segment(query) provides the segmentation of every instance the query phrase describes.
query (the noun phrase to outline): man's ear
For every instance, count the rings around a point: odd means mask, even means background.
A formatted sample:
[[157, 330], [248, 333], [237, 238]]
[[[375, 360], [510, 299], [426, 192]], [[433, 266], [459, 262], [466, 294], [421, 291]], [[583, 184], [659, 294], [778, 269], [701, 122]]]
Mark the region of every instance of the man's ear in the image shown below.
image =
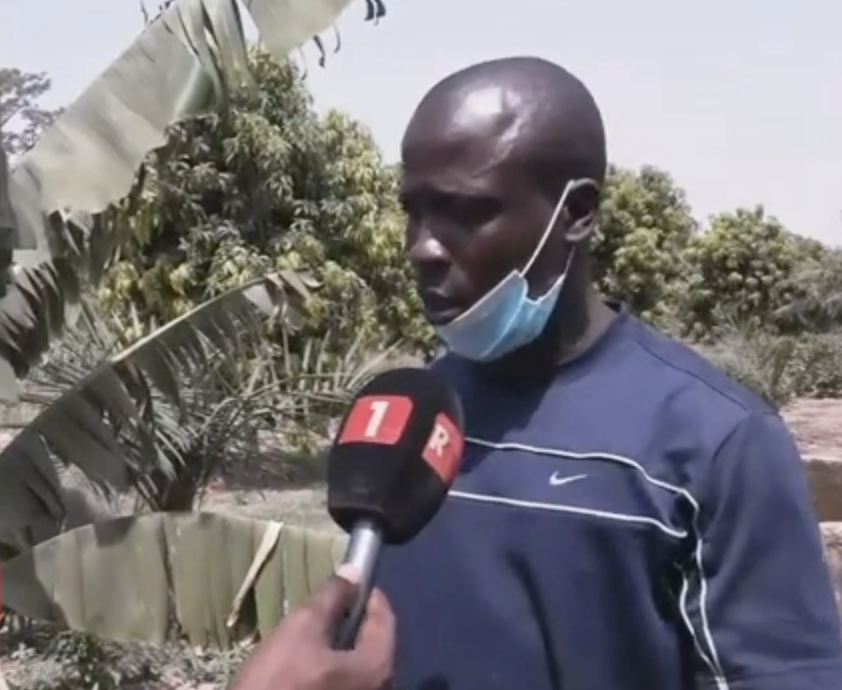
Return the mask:
[[601, 191], [597, 185], [589, 181], [583, 181], [583, 183], [570, 191], [564, 212], [566, 223], [565, 239], [572, 244], [579, 244], [588, 240], [596, 231], [601, 195]]

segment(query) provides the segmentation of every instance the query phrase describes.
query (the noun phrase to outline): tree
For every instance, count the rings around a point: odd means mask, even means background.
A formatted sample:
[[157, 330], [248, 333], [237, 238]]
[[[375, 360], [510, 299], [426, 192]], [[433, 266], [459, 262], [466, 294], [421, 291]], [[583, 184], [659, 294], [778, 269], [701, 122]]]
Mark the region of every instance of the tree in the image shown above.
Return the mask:
[[226, 116], [210, 115], [173, 129], [167, 144], [149, 159], [119, 221], [133, 228], [119, 261], [107, 275], [102, 293], [107, 308], [129, 308], [151, 323], [164, 323], [211, 296], [272, 270], [306, 271], [319, 285], [310, 303], [304, 337], [329, 338], [339, 353], [360, 336], [388, 342], [400, 338], [410, 347], [427, 349], [433, 340], [423, 320], [403, 250], [403, 220], [397, 202], [395, 168], [385, 164], [368, 130], [338, 111], [319, 118], [298, 68], [291, 61], [280, 65], [264, 53], [254, 52], [250, 65], [260, 90], [235, 101]]
[[700, 352], [736, 380], [751, 389], [776, 408], [780, 408], [790, 401], [797, 391], [792, 378], [792, 369], [796, 362], [798, 342], [793, 338], [775, 335], [753, 323], [744, 321], [716, 325], [716, 340], [699, 345]]
[[795, 293], [791, 279], [801, 257], [801, 244], [775, 218], [767, 216], [761, 205], [751, 209], [740, 209], [713, 217], [707, 230], [695, 236], [687, 248], [686, 259], [690, 269], [681, 307], [686, 332], [698, 337], [710, 335], [716, 326], [734, 321], [747, 325], [774, 328], [776, 311], [793, 300]]
[[842, 329], [842, 250], [823, 247], [818, 251], [814, 246], [811, 251], [805, 253], [801, 258], [788, 282], [788, 287], [793, 296], [792, 300], [778, 308], [775, 315], [777, 323], [788, 332], [830, 333]]
[[0, 68], [0, 127], [3, 131], [2, 146], [8, 155], [14, 157], [24, 153], [32, 147], [42, 132], [52, 124], [61, 111], [60, 109], [45, 109], [39, 105], [40, 99], [51, 89], [51, 82], [46, 73], [27, 73], [15, 68]]
[[[0, 397], [13, 400], [17, 393], [15, 378], [22, 376], [37, 362], [64, 323], [64, 305], [78, 296], [81, 278], [93, 283], [113, 261], [125, 229], [104, 220], [102, 212], [125, 197], [133, 185], [137, 169], [148, 152], [163, 144], [169, 126], [198, 114], [226, 108], [232, 95], [255, 85], [246, 60], [246, 40], [237, 0], [178, 0], [151, 22], [136, 40], [63, 114], [17, 163], [8, 188], [15, 210], [17, 248], [27, 251], [15, 260], [20, 263], [6, 299], [0, 303]], [[273, 0], [252, 0], [246, 5], [270, 54], [280, 59], [327, 28], [351, 0], [323, 4], [294, 0], [279, 5]], [[381, 0], [366, 0], [367, 19], [378, 19], [386, 12]]]
[[675, 300], [674, 290], [686, 271], [684, 251], [697, 229], [684, 191], [678, 187], [667, 173], [647, 165], [637, 171], [611, 165], [605, 187], [600, 228], [593, 250], [595, 277], [603, 293], [609, 297], [625, 302], [633, 312], [648, 320], [661, 323], [669, 319]]

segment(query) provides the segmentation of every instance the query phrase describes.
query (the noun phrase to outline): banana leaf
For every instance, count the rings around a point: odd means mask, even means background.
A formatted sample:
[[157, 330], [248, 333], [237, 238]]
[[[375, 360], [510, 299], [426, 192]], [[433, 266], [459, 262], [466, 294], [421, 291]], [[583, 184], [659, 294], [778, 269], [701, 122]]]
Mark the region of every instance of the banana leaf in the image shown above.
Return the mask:
[[145, 641], [160, 644], [176, 634], [184, 634], [194, 647], [226, 647], [267, 635], [289, 610], [305, 602], [324, 579], [332, 573], [344, 553], [346, 538], [343, 534], [315, 531], [270, 521], [234, 517], [211, 513], [159, 513], [124, 517], [71, 530], [3, 563], [3, 606], [30, 619], [57, 623], [70, 629], [117, 641]]
[[[179, 0], [171, 4], [64, 112], [15, 166], [10, 183], [10, 195], [18, 225], [18, 248], [49, 251], [50, 240], [43, 216], [58, 211], [97, 213], [127, 195], [137, 170], [146, 153], [165, 144], [167, 127], [183, 119], [204, 112], [225, 101], [230, 91], [251, 85], [247, 61], [247, 43], [237, 0]], [[281, 60], [302, 44], [328, 29], [352, 0], [246, 0], [242, 4], [247, 8], [258, 30], [262, 44], [275, 57]], [[377, 18], [385, 12], [381, 2], [367, 4], [371, 18]]]

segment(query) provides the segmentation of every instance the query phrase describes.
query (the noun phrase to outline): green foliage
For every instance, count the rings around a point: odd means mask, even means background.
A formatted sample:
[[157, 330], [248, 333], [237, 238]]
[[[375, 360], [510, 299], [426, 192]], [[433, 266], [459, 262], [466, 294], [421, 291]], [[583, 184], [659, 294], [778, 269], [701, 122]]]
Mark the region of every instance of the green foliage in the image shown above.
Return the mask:
[[[103, 490], [133, 486], [150, 506], [165, 509], [189, 508], [205, 483], [229, 461], [253, 453], [257, 434], [272, 431], [283, 434], [288, 452], [317, 451], [326, 427], [355, 389], [392, 351], [379, 345], [403, 337], [412, 351], [427, 345], [429, 333], [419, 314], [402, 250], [402, 221], [395, 196], [396, 170], [384, 164], [367, 130], [337, 112], [318, 117], [296, 68], [255, 52], [250, 67], [260, 88], [237, 95], [224, 112], [184, 122], [173, 129], [167, 145], [149, 158], [128, 198], [96, 221], [111, 230], [118, 260], [106, 274], [96, 315], [72, 328], [33, 375], [46, 403], [43, 414], [0, 456], [0, 471], [20, 465], [43, 466], [49, 449], [65, 464], [78, 466]], [[256, 279], [264, 284], [265, 294], [295, 292], [307, 305], [292, 325], [287, 300], [280, 299], [281, 317], [255, 331], [239, 307], [249, 302], [235, 292]], [[28, 496], [26, 525], [42, 512], [44, 487], [18, 473], [17, 496]], [[50, 519], [60, 521], [63, 508], [52, 496]], [[34, 329], [40, 349], [49, 341], [50, 331]], [[205, 300], [223, 300], [207, 309]], [[23, 355], [21, 369], [31, 361]]]
[[828, 333], [839, 329], [842, 324], [842, 249], [814, 248], [805, 247], [803, 255], [788, 281], [789, 292], [793, 295], [793, 299], [779, 308], [774, 315], [776, 321], [783, 330], [794, 333], [803, 332]]
[[13, 688], [20, 690], [121, 690], [128, 688], [163, 687], [193, 687], [205, 683], [226, 687], [253, 649], [248, 645], [229, 650], [195, 650], [182, 641], [172, 641], [162, 645], [139, 642], [116, 642], [101, 639], [82, 632], [63, 630], [54, 625], [30, 622], [27, 626], [17, 631], [4, 630], [1, 650], [5, 652], [4, 669]]
[[833, 250], [820, 243], [791, 233], [761, 208], [736, 210], [713, 217], [706, 229], [698, 228], [684, 193], [666, 173], [648, 165], [634, 171], [611, 165], [604, 193], [601, 226], [593, 248], [593, 272], [603, 295], [625, 302], [634, 313], [661, 327], [699, 342], [706, 355], [737, 379], [779, 407], [795, 396], [842, 396], [842, 250]]
[[757, 326], [773, 327], [775, 312], [794, 298], [793, 287], [790, 280], [798, 261], [798, 247], [791, 234], [776, 220], [767, 216], [760, 206], [752, 210], [741, 209], [713, 217], [709, 229], [693, 238], [686, 252], [686, 259], [691, 268], [681, 303], [685, 330], [696, 337], [707, 336], [715, 327], [730, 318]]
[[658, 323], [670, 320], [676, 285], [686, 272], [683, 252], [696, 231], [696, 226], [683, 190], [677, 187], [668, 174], [648, 165], [636, 171], [611, 166], [605, 187], [600, 228], [593, 250], [595, 277], [604, 295], [626, 302], [631, 310], [645, 319]]
[[752, 322], [732, 322], [718, 328], [716, 336], [712, 343], [700, 347], [702, 353], [736, 380], [752, 390], [778, 409], [793, 398], [796, 392], [790, 373], [797, 345], [794, 339], [769, 334]]
[[[77, 329], [71, 329], [29, 381], [44, 409], [0, 452], [0, 528], [15, 536], [13, 544], [35, 543], [54, 535], [70, 512], [69, 494], [61, 480], [60, 467], [78, 468], [103, 494], [133, 488], [151, 507], [187, 508], [223, 453], [248, 452], [240, 446], [252, 440], [267, 409], [286, 410], [307, 397], [314, 384], [304, 389], [276, 374], [274, 357], [265, 352], [263, 315], [277, 319], [280, 328], [296, 312], [279, 275], [271, 275], [215, 298], [134, 343], [125, 343], [126, 328], [117, 316], [86, 309]], [[284, 399], [292, 386], [296, 388], [294, 400]]]
[[787, 372], [794, 395], [809, 398], [829, 398], [842, 396], [842, 330], [831, 333], [807, 334], [799, 337]]
[[303, 451], [323, 451], [330, 421], [340, 415], [356, 390], [379, 371], [401, 364], [392, 348], [371, 354], [358, 339], [339, 355], [328, 355], [326, 341], [309, 338], [298, 355], [267, 340], [260, 306], [268, 304], [267, 314], [278, 316], [277, 303], [284, 307], [284, 323], [277, 323], [282, 334], [289, 333], [294, 307], [278, 287], [278, 275], [270, 275], [213, 299], [137, 341], [126, 343], [127, 325], [115, 315], [86, 309], [78, 327], [68, 330], [29, 382], [44, 410], [0, 452], [0, 522], [7, 544], [28, 545], [52, 537], [76, 510], [71, 495], [54, 468], [56, 464], [77, 468], [105, 495], [131, 488], [146, 506], [159, 510], [190, 510], [210, 479], [224, 472], [226, 465], [259, 459], [261, 433], [283, 440], [274, 451], [274, 462], [293, 479]]
[[[179, 432], [195, 430], [188, 443], [165, 443], [182, 449], [183, 470], [175, 470], [187, 483], [176, 505], [184, 508], [224, 458], [233, 458], [240, 430], [246, 437], [267, 423], [283, 434], [286, 450], [293, 454], [318, 452], [327, 420], [337, 415], [354, 385], [355, 377], [384, 345], [399, 339], [406, 351], [427, 350], [431, 343], [430, 332], [422, 317], [403, 252], [403, 220], [396, 200], [396, 169], [384, 163], [369, 133], [359, 124], [336, 111], [319, 118], [298, 69], [291, 63], [280, 65], [263, 53], [252, 53], [251, 68], [260, 90], [236, 98], [227, 113], [194, 119], [172, 129], [166, 146], [151, 156], [142, 169], [132, 194], [110, 214], [109, 222], [127, 228], [118, 261], [105, 276], [99, 294], [101, 311], [121, 314], [128, 343], [179, 316], [206, 300], [273, 270], [307, 272], [310, 291], [297, 330], [273, 329], [266, 347], [275, 361], [260, 358], [275, 383], [248, 395], [251, 362], [228, 370], [227, 390], [210, 395], [203, 383], [191, 391], [189, 415], [177, 425]], [[172, 508], [158, 497], [152, 505]], [[235, 421], [220, 412], [238, 413]]]
[[402, 338], [412, 347], [429, 348], [430, 332], [422, 321], [403, 252], [403, 225], [396, 199], [395, 168], [385, 165], [367, 129], [336, 111], [319, 118], [297, 67], [289, 62], [281, 66], [262, 53], [253, 52], [251, 65], [260, 91], [236, 101], [226, 116], [212, 115], [180, 125], [171, 132], [167, 146], [148, 160], [130, 204], [123, 205], [122, 217], [133, 229], [120, 259], [107, 277], [102, 297], [107, 308], [133, 307], [144, 321], [166, 322], [203, 300], [255, 276], [277, 269], [307, 269], [322, 286], [308, 304], [307, 337], [331, 336], [341, 349], [357, 337], [386, 341]]
[[[180, 0], [164, 3], [163, 10], [121, 54], [83, 92], [16, 163], [9, 182], [9, 193], [15, 208], [14, 230], [17, 253], [9, 294], [0, 305], [0, 396], [7, 401], [17, 399], [17, 380], [36, 364], [65, 323], [64, 306], [79, 299], [80, 283], [96, 282], [122, 246], [125, 224], [103, 222], [103, 212], [127, 196], [144, 157], [164, 143], [168, 129], [174, 124], [209, 111], [227, 112], [231, 97], [255, 86], [249, 69], [242, 11], [247, 9], [269, 53], [282, 60], [310, 39], [323, 51], [324, 45], [317, 34], [327, 29], [351, 0], [326, 3], [288, 0], [280, 5], [273, 0], [251, 0], [245, 4], [230, 0]], [[376, 21], [386, 13], [382, 0], [366, 0], [366, 20]], [[62, 270], [61, 262], [69, 263], [69, 270]]]
[[717, 328], [715, 339], [699, 347], [705, 355], [734, 378], [753, 390], [777, 407], [782, 407], [796, 397], [809, 398], [826, 398], [842, 396], [842, 332], [816, 334], [778, 335], [746, 323], [739, 325], [732, 324]]

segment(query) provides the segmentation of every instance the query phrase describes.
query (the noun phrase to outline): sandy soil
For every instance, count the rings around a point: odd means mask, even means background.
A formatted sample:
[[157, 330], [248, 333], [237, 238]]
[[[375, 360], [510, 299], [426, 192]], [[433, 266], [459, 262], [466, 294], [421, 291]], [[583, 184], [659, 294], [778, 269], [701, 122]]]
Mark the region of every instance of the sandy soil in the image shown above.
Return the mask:
[[783, 410], [783, 416], [796, 438], [803, 455], [807, 455], [838, 458], [842, 456], [842, 400], [837, 399], [815, 400], [804, 399], [795, 401]]

